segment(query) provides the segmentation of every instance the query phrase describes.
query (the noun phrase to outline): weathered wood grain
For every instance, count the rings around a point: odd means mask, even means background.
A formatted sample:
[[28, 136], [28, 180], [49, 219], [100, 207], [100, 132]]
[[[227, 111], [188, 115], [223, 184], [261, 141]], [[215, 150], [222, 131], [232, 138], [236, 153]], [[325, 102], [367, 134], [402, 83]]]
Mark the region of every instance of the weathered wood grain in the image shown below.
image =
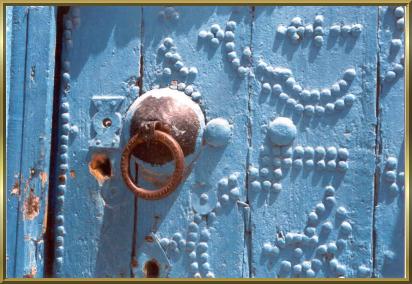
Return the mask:
[[[50, 155], [51, 125], [54, 78], [55, 25], [55, 16], [56, 9], [52, 7], [13, 7], [13, 26], [17, 29], [13, 33], [12, 46], [13, 50], [11, 64], [12, 75], [11, 81], [9, 113], [13, 113], [9, 121], [8, 140], [10, 162], [15, 165], [19, 164], [19, 169], [11, 167], [8, 175], [9, 187], [8, 195], [10, 199], [16, 199], [19, 205], [13, 206], [13, 201], [9, 203], [8, 212], [8, 217], [11, 222], [8, 227], [10, 233], [14, 233], [13, 237], [9, 236], [11, 242], [16, 242], [9, 247], [15, 251], [9, 251], [9, 259], [14, 258], [14, 268], [9, 267], [11, 275], [15, 277], [43, 277], [43, 261], [44, 237], [48, 197], [48, 179]], [[16, 219], [17, 227], [11, 226], [15, 217]]]
[[[56, 244], [55, 275], [61, 277], [130, 277], [134, 213], [134, 195], [123, 186], [120, 173], [120, 147], [114, 141], [119, 131], [117, 117], [125, 112], [128, 105], [123, 103], [136, 96], [135, 87], [135, 80], [139, 71], [140, 57], [141, 7], [89, 7], [72, 7], [66, 16], [63, 36], [62, 75], [59, 140], [60, 150], [56, 164], [59, 176], [53, 177], [58, 179], [56, 207]], [[105, 118], [110, 118], [113, 124], [104, 136], [101, 126]], [[99, 159], [97, 154], [104, 154]]]
[[404, 17], [404, 7], [388, 6], [379, 8], [379, 27], [378, 31], [379, 41], [379, 78], [378, 141], [377, 156], [379, 163], [376, 170], [377, 190], [375, 220], [375, 229], [376, 241], [374, 273], [376, 277], [405, 277], [405, 194], [404, 182], [405, 156], [405, 95], [404, 56], [404, 26], [401, 22]]
[[[319, 277], [402, 277], [404, 273], [404, 149], [405, 143], [404, 32], [402, 7], [350, 6], [232, 6], [164, 6], [71, 7], [63, 20], [61, 76], [60, 97], [53, 109], [56, 7], [7, 7], [6, 101], [7, 179], [7, 277], [43, 277], [43, 253], [49, 179], [54, 179], [53, 198], [55, 243], [54, 276], [59, 277], [144, 277], [148, 275], [164, 277], [240, 278]], [[120, 172], [120, 156], [130, 137], [130, 117], [135, 108], [129, 106], [147, 91], [171, 87], [199, 105], [205, 119], [196, 138], [195, 153], [185, 158], [191, 169], [175, 192], [160, 200], [138, 199], [127, 187]], [[51, 122], [53, 110], [58, 110], [58, 151], [55, 155], [55, 175], [49, 177]], [[172, 165], [155, 167], [138, 161], [138, 185], [152, 189], [160, 186], [144, 178], [144, 167], [161, 174], [168, 172]]]
[[[252, 277], [359, 277], [359, 266], [367, 267], [366, 277], [370, 277], [372, 261], [372, 222], [374, 187], [375, 147], [375, 124], [377, 41], [377, 7], [256, 7], [252, 36], [252, 47], [256, 79], [252, 85], [251, 115], [252, 129], [248, 196], [251, 204], [252, 227]], [[279, 121], [280, 116], [290, 120]], [[298, 35], [302, 26], [302, 35]], [[346, 25], [349, 31], [345, 33]]]
[[[177, 88], [199, 102], [206, 118], [206, 123], [218, 117], [229, 122], [232, 134], [228, 143], [217, 147], [218, 142], [210, 142], [216, 146], [209, 145], [206, 138], [200, 155], [188, 177], [172, 195], [164, 199], [156, 201], [138, 200], [137, 213], [137, 257], [145, 245], [144, 237], [152, 232], [158, 236], [172, 266], [167, 275], [171, 277], [248, 277], [247, 256], [245, 245], [245, 209], [242, 204], [245, 199], [245, 170], [247, 155], [247, 147], [248, 93], [247, 80], [241, 78], [233, 69], [227, 58], [225, 45], [228, 41], [220, 38], [214, 43], [200, 35], [200, 31], [212, 33], [210, 29], [223, 32], [227, 30], [227, 21], [237, 22], [235, 39], [237, 52], [241, 53], [242, 48], [250, 45], [250, 34], [251, 16], [249, 7], [182, 7], [143, 7], [143, 55], [143, 91], [170, 85], [171, 81], [176, 80]], [[235, 187], [234, 182], [239, 187], [239, 196], [234, 195], [227, 200], [229, 189]], [[173, 42], [169, 50], [173, 54], [170, 61], [170, 54], [161, 50], [170, 43], [170, 38]], [[202, 194], [208, 198], [207, 204], [200, 207], [199, 202]], [[174, 55], [183, 65], [175, 65]], [[141, 277], [140, 266], [136, 270], [136, 276]], [[185, 78], [185, 67], [190, 74]], [[173, 252], [177, 242], [178, 253]]]

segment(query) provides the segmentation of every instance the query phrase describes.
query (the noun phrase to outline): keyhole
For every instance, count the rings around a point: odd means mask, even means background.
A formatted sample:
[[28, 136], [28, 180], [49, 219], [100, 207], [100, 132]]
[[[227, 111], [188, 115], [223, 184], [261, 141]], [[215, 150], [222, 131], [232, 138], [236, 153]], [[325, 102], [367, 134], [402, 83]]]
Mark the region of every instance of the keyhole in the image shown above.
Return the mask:
[[112, 120], [110, 118], [106, 118], [104, 119], [103, 119], [102, 123], [104, 127], [108, 128], [109, 127], [112, 125]]
[[156, 260], [152, 259], [152, 260], [147, 261], [144, 266], [143, 271], [146, 279], [147, 278], [158, 278], [159, 276], [159, 265]]

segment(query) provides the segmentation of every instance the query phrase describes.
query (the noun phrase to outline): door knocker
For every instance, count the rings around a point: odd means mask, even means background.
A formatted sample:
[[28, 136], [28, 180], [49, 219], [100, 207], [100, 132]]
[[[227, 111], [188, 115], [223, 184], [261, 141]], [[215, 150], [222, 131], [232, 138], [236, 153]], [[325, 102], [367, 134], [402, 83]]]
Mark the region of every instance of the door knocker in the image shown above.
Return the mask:
[[[126, 114], [123, 141], [124, 148], [121, 158], [121, 172], [125, 183], [130, 190], [138, 196], [144, 199], [156, 200], [165, 197], [177, 189], [181, 183], [190, 172], [193, 163], [199, 155], [202, 144], [203, 133], [205, 126], [204, 116], [198, 104], [182, 92], [171, 88], [153, 89], [139, 97], [131, 106]], [[155, 186], [159, 189], [147, 189], [139, 186], [133, 181], [130, 166], [132, 159], [138, 164], [139, 172], [139, 180]]]

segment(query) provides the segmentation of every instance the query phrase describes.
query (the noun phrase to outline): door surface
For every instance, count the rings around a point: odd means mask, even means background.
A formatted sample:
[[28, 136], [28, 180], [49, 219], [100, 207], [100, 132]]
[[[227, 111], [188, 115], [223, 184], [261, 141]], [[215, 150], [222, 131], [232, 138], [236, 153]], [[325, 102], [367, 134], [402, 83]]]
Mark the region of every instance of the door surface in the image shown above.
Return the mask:
[[[49, 221], [52, 226], [48, 264], [54, 277], [185, 277], [208, 278], [349, 277], [404, 277], [404, 61], [403, 7], [345, 6], [275, 6], [180, 6], [172, 7], [152, 6], [82, 7], [69, 8], [58, 20], [59, 66], [55, 103], [51, 171]], [[185, 118], [184, 125], [197, 125], [198, 133], [193, 151], [186, 155], [184, 177], [172, 193], [155, 200], [149, 200], [135, 195], [125, 181], [122, 171], [122, 154], [131, 140], [136, 101], [149, 94], [162, 92], [193, 105], [200, 122]], [[163, 165], [151, 165], [136, 158], [129, 166], [134, 184], [153, 190], [165, 184], [173, 170], [173, 161]], [[19, 209], [9, 192], [8, 230], [19, 236]], [[30, 248], [15, 243], [7, 252], [16, 261], [30, 256]], [[35, 259], [25, 266], [25, 274], [34, 262], [41, 270], [44, 262]], [[155, 113], [162, 114], [164, 105], [152, 104]], [[20, 276], [21, 272], [9, 268], [9, 275]], [[15, 171], [26, 166], [8, 163]], [[17, 135], [8, 137], [9, 151], [13, 139], [18, 140]], [[24, 256], [18, 252], [21, 246], [29, 251]], [[149, 158], [158, 152], [144, 152]], [[9, 119], [9, 128], [18, 124]], [[173, 110], [170, 116], [182, 114]]]

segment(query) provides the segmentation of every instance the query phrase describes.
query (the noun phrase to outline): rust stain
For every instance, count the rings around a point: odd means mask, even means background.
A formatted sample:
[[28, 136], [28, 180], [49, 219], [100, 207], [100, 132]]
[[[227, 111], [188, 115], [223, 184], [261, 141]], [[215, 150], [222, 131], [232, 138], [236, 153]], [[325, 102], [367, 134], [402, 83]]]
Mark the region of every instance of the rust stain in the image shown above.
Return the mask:
[[70, 170], [70, 174], [71, 178], [75, 178], [76, 176], [76, 174], [74, 170]]
[[58, 177], [59, 181], [59, 182], [64, 183], [66, 182], [66, 177], [63, 173], [63, 175], [61, 175]]
[[16, 196], [20, 195], [20, 186], [19, 181], [20, 180], [16, 179], [11, 191], [11, 195], [16, 195]]
[[48, 177], [47, 173], [42, 171], [41, 173], [40, 171], [40, 176], [42, 187], [43, 188], [44, 188], [46, 183], [47, 183], [48, 179]]
[[22, 174], [20, 177], [21, 179], [20, 184], [23, 184], [24, 183], [24, 187], [23, 192], [24, 195], [27, 195], [30, 188], [30, 184], [34, 174], [35, 174], [35, 173], [34, 169], [30, 169], [30, 177], [24, 182], [24, 179]]
[[22, 277], [26, 278], [34, 278], [36, 276], [37, 272], [37, 268], [34, 266], [32, 266], [31, 269], [30, 273], [27, 274]]
[[25, 184], [24, 189], [24, 194], [27, 194], [30, 187], [30, 183], [31, 179], [30, 178], [23, 184]]
[[28, 220], [32, 220], [38, 216], [40, 211], [40, 198], [37, 196], [35, 194], [33, 189], [30, 189], [30, 192], [28, 198], [25, 200], [23, 209], [24, 215], [24, 219]]
[[153, 242], [154, 240], [152, 236], [148, 235], [149, 236], [145, 236], [145, 240], [148, 242]]

